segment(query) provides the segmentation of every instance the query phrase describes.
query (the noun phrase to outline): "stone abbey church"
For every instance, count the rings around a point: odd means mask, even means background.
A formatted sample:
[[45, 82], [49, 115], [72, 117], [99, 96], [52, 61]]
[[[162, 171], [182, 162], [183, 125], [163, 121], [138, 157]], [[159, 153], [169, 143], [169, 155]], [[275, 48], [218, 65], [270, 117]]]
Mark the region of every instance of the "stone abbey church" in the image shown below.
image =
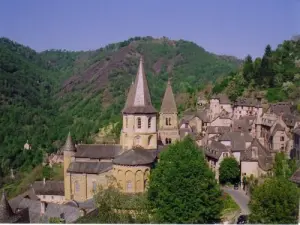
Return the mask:
[[157, 118], [158, 113], [152, 104], [144, 69], [143, 64], [143, 60], [141, 57], [135, 81], [130, 88], [125, 106], [122, 112], [123, 116], [123, 127], [121, 131], [120, 144], [116, 145], [83, 144], [75, 145], [72, 141], [70, 132], [63, 148], [64, 156], [64, 185], [65, 201], [71, 200], [80, 201], [84, 201], [91, 198], [98, 185], [108, 186], [108, 177], [113, 176], [123, 192], [132, 193], [143, 192], [147, 185], [151, 168], [157, 159], [158, 154], [164, 145], [174, 142], [180, 138], [179, 133], [178, 124], [177, 109], [170, 81], [168, 81], [159, 116], [159, 122], [157, 122]]

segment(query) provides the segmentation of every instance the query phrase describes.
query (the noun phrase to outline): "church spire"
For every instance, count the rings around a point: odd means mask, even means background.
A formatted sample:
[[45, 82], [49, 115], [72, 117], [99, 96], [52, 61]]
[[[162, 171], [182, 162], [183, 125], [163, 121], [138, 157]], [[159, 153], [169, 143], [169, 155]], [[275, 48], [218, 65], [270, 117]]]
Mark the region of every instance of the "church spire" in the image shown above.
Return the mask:
[[134, 84], [130, 87], [130, 90], [128, 94], [127, 99], [123, 113], [156, 113], [156, 111], [152, 105], [151, 99], [148, 86], [147, 80], [145, 74], [143, 63], [143, 59], [141, 56], [140, 60], [138, 70]]
[[62, 150], [65, 151], [76, 151], [75, 145], [74, 144], [72, 140], [72, 138], [69, 130], [68, 136], [66, 140], [65, 145], [64, 145]]
[[163, 113], [177, 113], [177, 107], [176, 105], [174, 96], [171, 84], [170, 78], [169, 77], [166, 89], [162, 103], [160, 112]]

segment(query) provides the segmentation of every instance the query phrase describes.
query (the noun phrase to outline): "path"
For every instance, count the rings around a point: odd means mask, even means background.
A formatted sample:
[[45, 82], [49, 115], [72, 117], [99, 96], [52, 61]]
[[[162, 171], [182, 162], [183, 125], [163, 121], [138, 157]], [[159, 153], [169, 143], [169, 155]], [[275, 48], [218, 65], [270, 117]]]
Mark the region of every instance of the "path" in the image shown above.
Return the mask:
[[231, 196], [239, 206], [241, 210], [241, 214], [247, 215], [251, 213], [250, 212], [248, 205], [250, 199], [249, 198], [242, 190], [234, 190], [233, 188], [229, 188], [223, 187], [222, 190], [223, 190]]

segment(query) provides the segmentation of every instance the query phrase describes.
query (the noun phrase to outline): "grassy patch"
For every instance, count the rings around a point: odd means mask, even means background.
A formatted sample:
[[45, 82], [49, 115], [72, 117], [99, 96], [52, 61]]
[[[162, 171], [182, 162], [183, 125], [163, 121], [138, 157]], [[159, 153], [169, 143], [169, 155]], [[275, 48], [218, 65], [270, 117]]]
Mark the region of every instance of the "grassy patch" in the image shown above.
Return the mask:
[[36, 167], [29, 173], [21, 173], [17, 174], [15, 179], [11, 180], [9, 179], [6, 183], [1, 189], [6, 191], [9, 198], [12, 198], [28, 190], [29, 187], [34, 181], [41, 180], [45, 177], [48, 180], [55, 180], [59, 181], [63, 180], [63, 166], [61, 165], [56, 165], [51, 168], [49, 167], [44, 167], [40, 165]]
[[222, 218], [226, 218], [229, 217], [241, 209], [239, 207], [237, 204], [232, 198], [231, 196], [224, 192], [222, 197], [223, 201], [223, 206], [222, 215], [221, 213]]

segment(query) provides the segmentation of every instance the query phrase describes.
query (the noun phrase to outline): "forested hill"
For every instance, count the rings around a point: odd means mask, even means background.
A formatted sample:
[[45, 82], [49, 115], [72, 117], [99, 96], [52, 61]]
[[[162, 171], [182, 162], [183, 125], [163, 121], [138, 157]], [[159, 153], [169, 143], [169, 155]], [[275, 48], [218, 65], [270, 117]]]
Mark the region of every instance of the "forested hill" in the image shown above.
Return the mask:
[[[159, 109], [168, 76], [172, 77], [172, 83], [176, 93], [194, 93], [208, 82], [216, 79], [238, 68], [242, 61], [234, 57], [220, 56], [208, 52], [194, 43], [182, 40], [173, 41], [166, 38], [156, 39], [149, 37], [136, 37], [123, 42], [112, 44], [94, 51], [85, 51], [75, 52], [60, 50], [51, 50], [38, 53], [29, 48], [5, 38], [0, 38], [0, 149], [1, 175], [7, 175], [10, 168], [19, 169], [29, 169], [43, 161], [43, 153], [56, 151], [70, 130], [77, 141], [88, 142], [91, 135], [110, 122], [120, 122], [120, 112], [124, 104], [126, 92], [136, 73], [140, 55], [144, 56], [147, 75], [154, 105]], [[32, 146], [32, 151], [24, 151], [23, 147], [27, 139]], [[114, 133], [118, 134], [121, 123], [115, 128]]]
[[245, 59], [241, 70], [226, 77], [212, 89], [215, 94], [216, 93], [226, 92], [232, 100], [233, 100], [240, 96], [249, 96], [258, 94], [269, 102], [286, 101], [291, 101], [295, 103], [294, 106], [298, 105], [298, 110], [300, 113], [300, 40], [299, 36], [294, 36], [291, 40], [287, 40], [275, 48], [273, 50], [270, 45], [266, 45], [264, 56], [253, 59], [249, 54]]

